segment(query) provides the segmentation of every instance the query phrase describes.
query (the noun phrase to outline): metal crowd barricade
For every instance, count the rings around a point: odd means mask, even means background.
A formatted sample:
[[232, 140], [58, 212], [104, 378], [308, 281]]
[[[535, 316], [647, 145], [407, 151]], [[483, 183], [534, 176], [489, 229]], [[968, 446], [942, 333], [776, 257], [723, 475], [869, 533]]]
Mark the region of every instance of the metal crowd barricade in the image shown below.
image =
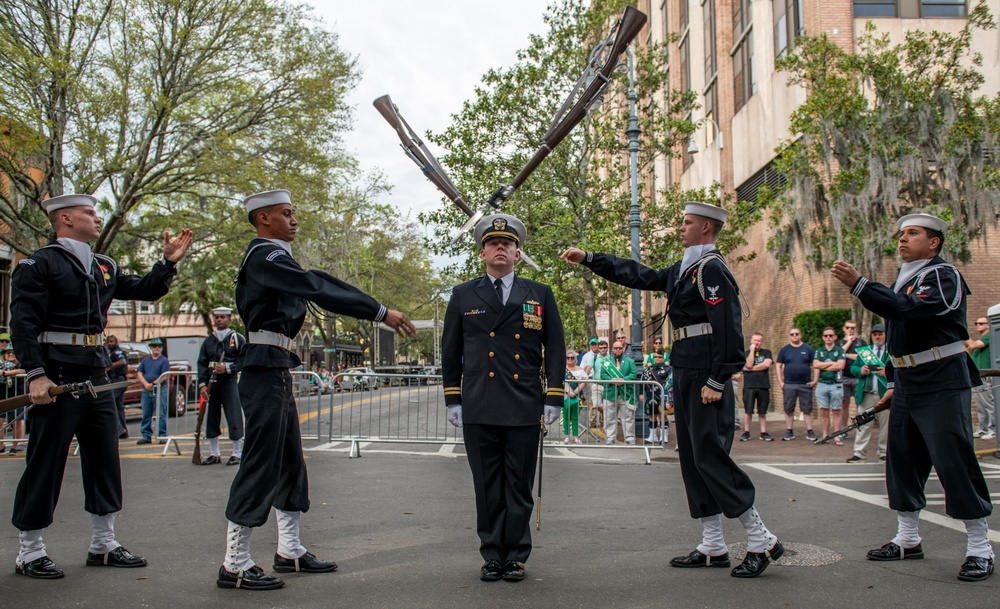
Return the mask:
[[[166, 392], [167, 428], [166, 442], [162, 453], [164, 457], [171, 448], [180, 456], [179, 441], [194, 441], [198, 400], [197, 385], [197, 371], [174, 371], [170, 370], [159, 376], [154, 384], [154, 405], [152, 421], [152, 434], [157, 437], [159, 428], [160, 404], [163, 397], [163, 392]], [[171, 394], [169, 382], [171, 378], [176, 378], [175, 382], [178, 386], [176, 393]], [[187, 396], [192, 385], [195, 389], [195, 401], [190, 401]], [[186, 416], [190, 410], [194, 411], [195, 416]], [[171, 411], [175, 413], [171, 416]]]
[[[596, 410], [601, 413], [597, 418], [598, 423], [603, 416], [604, 400], [604, 388], [613, 384], [608, 380], [582, 379], [567, 379], [568, 383], [584, 385], [587, 404], [580, 406], [578, 420], [582, 433], [577, 436], [587, 448], [607, 447], [626, 448], [640, 448], [644, 450], [647, 464], [651, 462], [651, 449], [663, 450], [669, 441], [667, 432], [672, 415], [665, 414], [668, 406], [663, 385], [655, 380], [629, 380], [619, 379], [620, 384], [634, 386], [635, 446], [624, 444], [624, 427], [619, 415], [617, 431], [622, 434], [622, 442], [614, 437], [615, 444], [608, 444], [605, 435], [605, 426], [590, 427], [591, 414]], [[652, 416], [645, 413], [645, 400], [640, 400], [640, 394], [647, 399], [658, 399], [660, 406], [660, 433], [658, 442], [649, 442], [646, 438]], [[568, 443], [563, 422], [566, 412], [564, 406], [562, 418], [549, 427], [547, 446], [581, 446], [577, 444]]]
[[[21, 409], [21, 413], [8, 419], [8, 415], [13, 415], [14, 410], [0, 415], [0, 427], [4, 432], [4, 436], [0, 441], [0, 448], [4, 448], [5, 454], [8, 447], [15, 448], [22, 452], [26, 450], [28, 440], [26, 436], [26, 415], [33, 405], [29, 404]], [[4, 380], [10, 382], [5, 384], [5, 397], [15, 397], [22, 394], [12, 392], [12, 388], [16, 387], [19, 382], [27, 394], [26, 377], [25, 373], [11, 377], [5, 377]], [[11, 437], [15, 432], [18, 422], [21, 422], [21, 438]]]
[[341, 388], [340, 392], [331, 396], [329, 408], [330, 429], [327, 442], [351, 442], [351, 458], [360, 456], [360, 442], [458, 444], [462, 442], [460, 429], [448, 423], [440, 375], [417, 375], [351, 372], [336, 374], [335, 381]]
[[294, 370], [290, 372], [293, 380], [293, 395], [295, 399], [299, 417], [300, 433], [303, 438], [310, 437], [315, 437], [318, 442], [323, 442], [323, 426], [330, 423], [321, 418], [323, 397], [326, 396], [329, 402], [334, 392], [334, 383], [325, 381], [319, 374], [311, 371], [298, 371]]
[[[330, 427], [327, 442], [350, 442], [350, 458], [360, 456], [360, 443], [413, 443], [462, 444], [461, 430], [448, 423], [440, 375], [415, 375], [353, 372], [337, 374], [335, 381], [342, 389], [339, 393], [331, 394], [328, 413]], [[563, 447], [612, 448], [588, 429], [586, 416], [581, 409], [581, 418], [585, 432], [583, 445], [565, 444], [561, 418], [548, 427], [547, 446]], [[635, 386], [637, 394], [645, 389], [649, 394], [662, 396], [664, 387], [654, 380], [629, 380], [622, 383]], [[645, 451], [647, 464], [651, 459], [650, 450], [656, 448], [663, 449], [668, 440], [661, 435], [661, 442], [648, 444], [639, 434], [647, 428], [639, 423], [635, 447]], [[639, 421], [646, 421], [642, 405], [636, 400], [636, 414]], [[572, 382], [606, 385], [608, 381], [595, 381], [587, 379]], [[634, 448], [630, 445], [617, 443], [616, 448]], [[597, 407], [591, 403], [588, 408]]]

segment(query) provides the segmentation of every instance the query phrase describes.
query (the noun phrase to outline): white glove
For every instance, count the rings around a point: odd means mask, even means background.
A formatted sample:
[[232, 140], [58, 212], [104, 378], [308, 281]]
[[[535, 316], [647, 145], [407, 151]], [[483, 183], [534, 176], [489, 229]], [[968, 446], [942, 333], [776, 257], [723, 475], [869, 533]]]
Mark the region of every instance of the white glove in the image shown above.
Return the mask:
[[544, 421], [546, 425], [550, 425], [556, 422], [559, 418], [561, 414], [562, 410], [560, 407], [545, 405], [544, 410]]
[[448, 406], [447, 415], [448, 421], [454, 426], [459, 428], [463, 427], [462, 410], [462, 406], [459, 404]]

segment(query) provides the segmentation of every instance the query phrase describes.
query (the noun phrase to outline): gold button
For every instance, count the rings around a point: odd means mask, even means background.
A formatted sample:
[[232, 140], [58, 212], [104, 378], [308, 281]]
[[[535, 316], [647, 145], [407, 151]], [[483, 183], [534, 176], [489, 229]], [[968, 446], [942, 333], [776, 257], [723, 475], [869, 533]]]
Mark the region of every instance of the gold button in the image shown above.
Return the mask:
[[491, 331], [489, 335], [490, 337], [494, 337], [495, 335], [495, 333]]
[[491, 378], [495, 376], [494, 372], [490, 372], [489, 374], [489, 378], [490, 376]]
[[494, 357], [495, 353], [491, 351], [490, 353], [489, 351], [489, 357]]
[[520, 338], [520, 334], [515, 334], [515, 339], [519, 339]]
[[518, 374], [514, 374], [513, 377], [516, 381], [519, 377], [519, 375]]
[[519, 360], [520, 359], [520, 355], [519, 354], [515, 354], [515, 360]]

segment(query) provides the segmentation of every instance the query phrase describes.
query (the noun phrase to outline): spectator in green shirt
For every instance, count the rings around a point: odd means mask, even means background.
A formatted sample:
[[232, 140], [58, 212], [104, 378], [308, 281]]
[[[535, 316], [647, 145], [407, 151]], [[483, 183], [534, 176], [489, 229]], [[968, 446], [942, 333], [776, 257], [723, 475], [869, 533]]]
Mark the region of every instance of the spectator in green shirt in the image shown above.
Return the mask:
[[[996, 421], [992, 377], [983, 377], [981, 386], [973, 388], [972, 392], [975, 400], [978, 416], [978, 427], [974, 435], [983, 439], [994, 439], [996, 435]], [[971, 349], [971, 358], [979, 370], [993, 368], [990, 347], [989, 323], [987, 318], [981, 317], [976, 320], [976, 330], [982, 335], [977, 339], [971, 339], [966, 342], [967, 349]]]
[[[822, 332], [823, 346], [816, 350], [816, 354], [813, 364], [814, 370], [819, 370], [819, 377], [816, 392], [816, 397], [819, 413], [822, 435], [826, 436], [830, 430], [831, 409], [834, 411], [833, 418], [835, 426], [842, 406], [843, 394], [843, 372], [846, 362], [846, 355], [842, 347], [836, 344], [837, 336], [835, 329], [828, 326]], [[837, 446], [843, 446], [843, 440], [839, 436], [833, 440]]]

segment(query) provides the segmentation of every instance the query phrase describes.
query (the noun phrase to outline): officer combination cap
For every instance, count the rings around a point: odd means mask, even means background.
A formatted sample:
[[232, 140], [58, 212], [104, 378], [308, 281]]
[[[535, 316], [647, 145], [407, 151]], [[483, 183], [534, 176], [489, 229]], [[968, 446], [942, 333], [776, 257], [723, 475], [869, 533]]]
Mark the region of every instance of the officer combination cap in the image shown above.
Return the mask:
[[950, 227], [946, 222], [935, 216], [924, 213], [917, 213], [903, 216], [897, 221], [897, 227], [900, 231], [908, 227], [915, 226], [931, 229], [943, 233]]
[[96, 207], [97, 199], [91, 195], [81, 194], [66, 194], [55, 197], [52, 197], [41, 202], [41, 205], [47, 214], [66, 208], [81, 206], [85, 206], [93, 208]]
[[706, 203], [694, 202], [686, 202], [684, 208], [684, 215], [692, 214], [712, 219], [720, 222], [725, 223], [730, 212], [720, 207]]
[[262, 192], [250, 195], [244, 199], [244, 205], [248, 213], [266, 207], [282, 204], [291, 204], [291, 200], [290, 191], [282, 189]]
[[154, 338], [148, 342], [148, 346], [163, 346], [163, 341], [159, 338]]
[[232, 309], [228, 307], [217, 307], [211, 310], [213, 315], [232, 315]]
[[878, 332], [884, 333], [885, 331], [885, 327], [883, 324], [879, 323], [878, 324], [874, 324], [871, 329], [872, 334], [873, 333]]
[[502, 237], [513, 240], [520, 248], [526, 236], [526, 230], [522, 222], [515, 217], [507, 214], [492, 214], [482, 219], [476, 226], [474, 232], [475, 240], [482, 248], [488, 239], [496, 237]]

